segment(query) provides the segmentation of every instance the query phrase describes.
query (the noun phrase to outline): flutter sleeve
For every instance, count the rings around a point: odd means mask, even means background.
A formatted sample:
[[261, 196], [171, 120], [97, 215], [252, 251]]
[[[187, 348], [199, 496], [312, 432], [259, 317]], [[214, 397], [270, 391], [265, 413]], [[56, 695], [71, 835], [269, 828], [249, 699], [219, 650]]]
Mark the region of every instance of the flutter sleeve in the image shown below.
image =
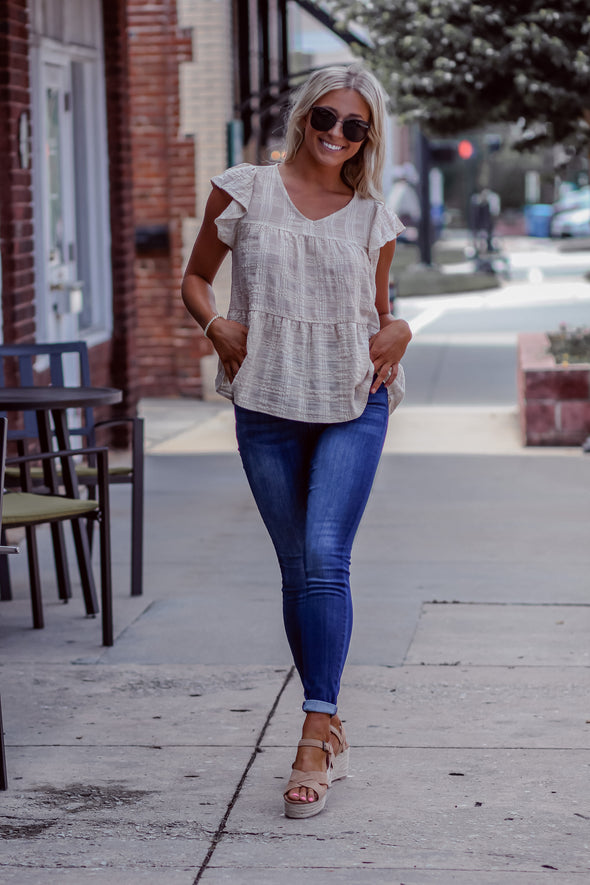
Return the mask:
[[211, 183], [221, 189], [232, 197], [232, 201], [222, 213], [217, 217], [216, 222], [219, 239], [231, 249], [234, 245], [237, 228], [240, 221], [246, 213], [251, 199], [256, 171], [256, 167], [249, 164], [241, 164], [226, 170], [221, 174], [211, 179]]
[[369, 239], [369, 254], [376, 252], [384, 245], [394, 239], [405, 230], [405, 226], [395, 213], [382, 204], [378, 204]]

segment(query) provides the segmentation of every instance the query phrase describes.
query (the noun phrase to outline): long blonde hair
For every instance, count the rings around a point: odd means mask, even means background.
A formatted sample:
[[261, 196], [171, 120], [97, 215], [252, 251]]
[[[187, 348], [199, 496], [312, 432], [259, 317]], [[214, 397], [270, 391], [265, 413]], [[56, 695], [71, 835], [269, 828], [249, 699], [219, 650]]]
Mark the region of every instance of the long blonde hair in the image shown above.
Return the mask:
[[370, 127], [368, 136], [355, 156], [344, 163], [341, 172], [342, 180], [362, 197], [382, 200], [382, 179], [385, 156], [386, 95], [377, 79], [358, 62], [346, 67], [331, 66], [314, 72], [294, 95], [287, 124], [285, 139], [285, 163], [293, 160], [303, 142], [306, 117], [313, 106], [328, 92], [339, 89], [354, 89], [365, 100], [370, 110]]

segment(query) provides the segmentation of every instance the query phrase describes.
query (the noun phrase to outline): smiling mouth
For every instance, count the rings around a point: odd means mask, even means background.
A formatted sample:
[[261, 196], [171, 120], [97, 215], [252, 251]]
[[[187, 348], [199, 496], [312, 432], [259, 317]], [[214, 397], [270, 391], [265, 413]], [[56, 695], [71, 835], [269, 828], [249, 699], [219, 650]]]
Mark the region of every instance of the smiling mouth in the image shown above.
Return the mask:
[[320, 139], [321, 144], [327, 149], [333, 152], [337, 152], [345, 149], [345, 147], [340, 145], [336, 145]]

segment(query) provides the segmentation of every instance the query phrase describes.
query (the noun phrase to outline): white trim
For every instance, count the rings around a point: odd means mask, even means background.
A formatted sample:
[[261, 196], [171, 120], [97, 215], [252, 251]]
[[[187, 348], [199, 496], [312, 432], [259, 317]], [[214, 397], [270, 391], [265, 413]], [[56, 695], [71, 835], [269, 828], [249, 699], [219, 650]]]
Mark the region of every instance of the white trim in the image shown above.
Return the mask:
[[[68, 6], [67, 13], [90, 15], [95, 46], [81, 45], [32, 34], [30, 54], [32, 128], [33, 132], [33, 187], [35, 290], [37, 340], [52, 340], [62, 337], [79, 337], [89, 342], [96, 343], [110, 339], [113, 330], [111, 244], [105, 80], [101, 16], [102, 0], [91, 0], [84, 10], [77, 4]], [[90, 299], [90, 325], [82, 330], [74, 315], [59, 331], [51, 314], [47, 260], [48, 222], [44, 180], [45, 170], [43, 153], [44, 135], [44, 67], [47, 63], [67, 67], [76, 83], [72, 88], [72, 139], [79, 164], [75, 180], [78, 190], [78, 200], [72, 212], [77, 228], [73, 241], [79, 239], [76, 258], [79, 267], [85, 244], [86, 297]], [[66, 40], [69, 29], [66, 22], [64, 28]], [[78, 33], [88, 34], [88, 25]], [[74, 91], [78, 100], [74, 107]]]
[[34, 262], [36, 340], [46, 340], [48, 332], [48, 318], [42, 307], [42, 298], [41, 293], [47, 290], [48, 283], [45, 258], [46, 250], [44, 238], [47, 223], [43, 197], [43, 120], [41, 108], [41, 55], [40, 48], [36, 43], [31, 46], [30, 59], [31, 103], [32, 125], [32, 178], [34, 233]]

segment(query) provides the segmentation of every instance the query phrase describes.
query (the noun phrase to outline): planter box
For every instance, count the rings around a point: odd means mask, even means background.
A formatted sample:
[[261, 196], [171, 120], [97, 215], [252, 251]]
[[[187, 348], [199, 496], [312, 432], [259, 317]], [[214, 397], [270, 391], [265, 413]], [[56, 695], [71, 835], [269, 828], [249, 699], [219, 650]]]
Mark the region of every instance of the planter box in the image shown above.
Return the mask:
[[518, 335], [518, 387], [519, 407], [522, 441], [526, 446], [576, 446], [582, 444], [590, 434], [590, 363], [581, 363], [564, 366], [558, 364], [549, 352], [549, 338], [543, 333], [527, 333]]

